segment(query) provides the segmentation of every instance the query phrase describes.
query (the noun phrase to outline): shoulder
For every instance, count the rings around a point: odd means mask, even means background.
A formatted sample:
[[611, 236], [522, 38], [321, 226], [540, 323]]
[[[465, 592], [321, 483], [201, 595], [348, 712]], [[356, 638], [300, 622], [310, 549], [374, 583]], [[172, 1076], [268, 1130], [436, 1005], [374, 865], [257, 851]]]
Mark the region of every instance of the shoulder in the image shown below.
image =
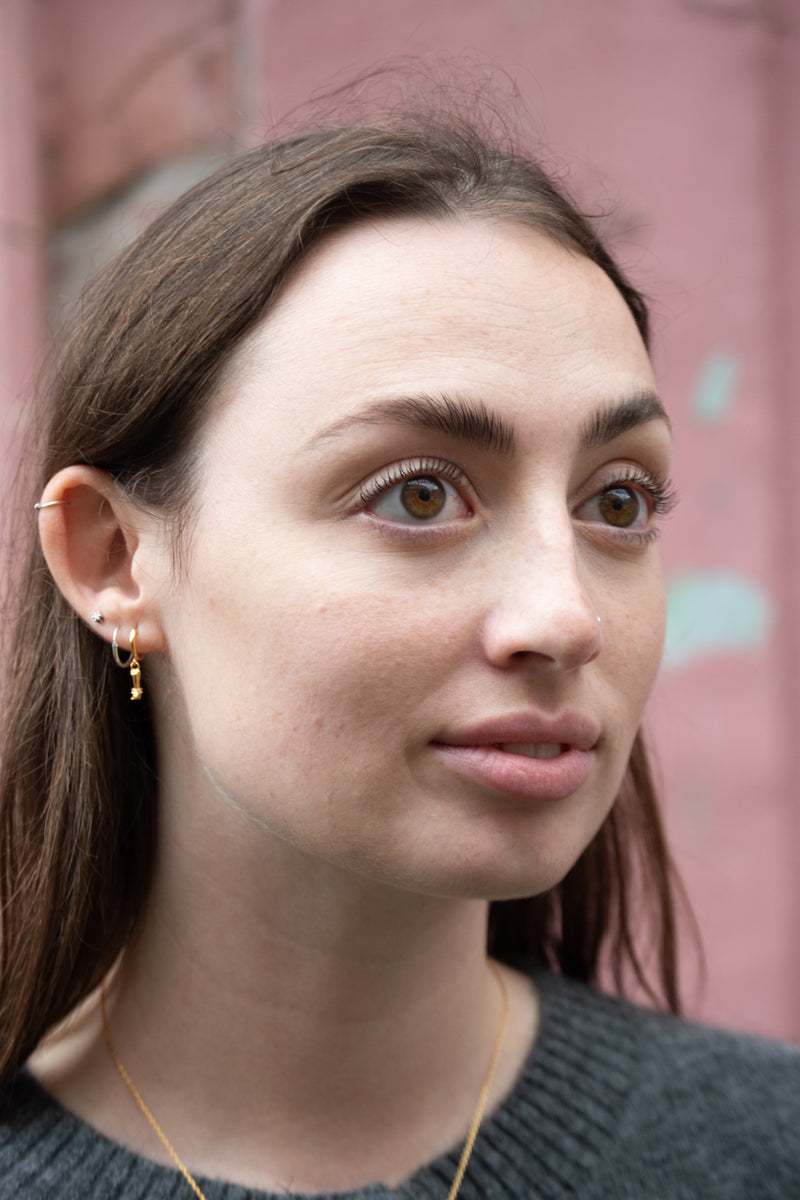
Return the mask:
[[[29, 1074], [23, 1072], [3, 1095], [0, 1101], [0, 1198], [23, 1196], [35, 1198], [46, 1195], [48, 1168], [51, 1162], [53, 1145], [56, 1141], [70, 1154], [70, 1131], [65, 1116], [40, 1088]], [[63, 1179], [56, 1181], [51, 1178], [48, 1184], [63, 1183]]]
[[[712, 1028], [647, 1010], [568, 981], [543, 976], [537, 979], [542, 1005], [541, 1047], [546, 1054], [554, 1053], [564, 1071], [564, 1044], [583, 1058], [582, 1069], [575, 1063], [574, 1087], [579, 1073], [585, 1096], [588, 1078], [593, 1080], [593, 1101], [614, 1118], [615, 1134], [606, 1148], [610, 1154], [604, 1169], [611, 1173], [633, 1169], [644, 1178], [663, 1179], [666, 1194], [691, 1195], [691, 1180], [703, 1181], [704, 1195], [740, 1197], [789, 1197], [800, 1193], [800, 1048]], [[677, 1184], [684, 1179], [685, 1193]]]
[[540, 972], [535, 981], [542, 1000], [543, 1021], [554, 1020], [574, 1033], [605, 1038], [609, 1052], [613, 1051], [618, 1040], [620, 1053], [635, 1052], [636, 1060], [652, 1086], [672, 1089], [679, 1079], [707, 1085], [715, 1093], [722, 1089], [730, 1103], [752, 1104], [751, 1097], [767, 1088], [772, 1096], [785, 1094], [796, 1105], [800, 1105], [797, 1085], [800, 1080], [800, 1046], [769, 1040], [712, 1027], [638, 1006], [624, 999], [606, 994], [573, 981]]
[[157, 1186], [155, 1164], [146, 1164], [145, 1190], [138, 1186], [142, 1183], [141, 1173], [130, 1168], [137, 1161], [131, 1151], [110, 1141], [62, 1107], [46, 1093], [29, 1073], [23, 1071], [0, 1101], [0, 1200], [49, 1200], [54, 1196], [148, 1196], [150, 1200], [169, 1194]]

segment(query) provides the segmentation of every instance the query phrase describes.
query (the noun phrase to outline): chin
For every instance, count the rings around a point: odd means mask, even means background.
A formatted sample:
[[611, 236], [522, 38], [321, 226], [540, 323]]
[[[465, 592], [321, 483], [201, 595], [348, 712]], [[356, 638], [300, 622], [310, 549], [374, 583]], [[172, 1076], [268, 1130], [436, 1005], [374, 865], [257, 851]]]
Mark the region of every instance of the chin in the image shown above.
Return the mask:
[[508, 872], [500, 872], [486, 873], [485, 877], [466, 880], [460, 890], [464, 898], [492, 901], [505, 901], [525, 899], [541, 895], [558, 885], [568, 873], [573, 863], [571, 862], [562, 868], [554, 867], [549, 870], [529, 871], [510, 876]]
[[546, 811], [518, 814], [514, 821], [509, 816], [483, 823], [479, 830], [472, 826], [460, 839], [455, 835], [438, 841], [438, 852], [421, 850], [424, 857], [417, 857], [416, 889], [428, 894], [485, 901], [522, 899], [543, 894], [560, 884], [596, 836], [611, 807], [610, 803], [585, 807], [576, 803], [568, 807], [554, 806]]
[[416, 893], [440, 898], [489, 901], [519, 900], [543, 894], [558, 885], [569, 872], [585, 848], [584, 844], [570, 851], [543, 855], [540, 848], [528, 855], [520, 855], [519, 851], [502, 859], [474, 855], [447, 863], [441, 860], [425, 865], [410, 878], [384, 878], [381, 882], [387, 882]]

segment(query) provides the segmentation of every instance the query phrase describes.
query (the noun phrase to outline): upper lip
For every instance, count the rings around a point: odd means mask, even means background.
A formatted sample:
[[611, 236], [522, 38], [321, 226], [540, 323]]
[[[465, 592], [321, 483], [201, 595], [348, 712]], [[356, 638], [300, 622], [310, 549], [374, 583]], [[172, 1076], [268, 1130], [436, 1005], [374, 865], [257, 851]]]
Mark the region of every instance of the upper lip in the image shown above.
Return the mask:
[[569, 712], [552, 718], [528, 712], [488, 718], [472, 725], [449, 729], [433, 740], [440, 744], [455, 746], [480, 746], [506, 744], [567, 744], [583, 751], [591, 750], [599, 740], [601, 729], [595, 720], [583, 714]]

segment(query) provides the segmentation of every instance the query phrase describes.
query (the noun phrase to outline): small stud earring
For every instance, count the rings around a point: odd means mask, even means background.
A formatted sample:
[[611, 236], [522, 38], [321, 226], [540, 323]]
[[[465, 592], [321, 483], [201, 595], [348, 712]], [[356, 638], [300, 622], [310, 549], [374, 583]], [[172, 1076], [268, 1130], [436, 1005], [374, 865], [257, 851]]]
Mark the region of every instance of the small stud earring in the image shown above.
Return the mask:
[[91, 614], [91, 620], [97, 624], [102, 624], [105, 618], [101, 611], [97, 610]]

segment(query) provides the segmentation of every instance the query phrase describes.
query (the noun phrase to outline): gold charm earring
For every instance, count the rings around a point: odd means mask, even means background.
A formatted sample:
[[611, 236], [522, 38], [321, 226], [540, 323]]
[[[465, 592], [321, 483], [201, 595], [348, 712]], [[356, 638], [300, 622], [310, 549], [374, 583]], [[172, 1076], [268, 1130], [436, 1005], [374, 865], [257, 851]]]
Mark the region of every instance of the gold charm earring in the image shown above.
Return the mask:
[[141, 684], [141, 670], [136, 648], [136, 629], [132, 628], [129, 637], [131, 648], [131, 656], [129, 667], [131, 682], [131, 700], [139, 700], [143, 697], [143, 692]]
[[131, 679], [131, 700], [140, 700], [144, 694], [141, 684], [141, 669], [136, 647], [136, 628], [131, 629], [129, 636], [131, 650], [127, 659], [123, 660], [120, 655], [117, 637], [120, 627], [116, 627], [112, 639], [112, 654], [115, 664], [121, 668], [129, 670]]

